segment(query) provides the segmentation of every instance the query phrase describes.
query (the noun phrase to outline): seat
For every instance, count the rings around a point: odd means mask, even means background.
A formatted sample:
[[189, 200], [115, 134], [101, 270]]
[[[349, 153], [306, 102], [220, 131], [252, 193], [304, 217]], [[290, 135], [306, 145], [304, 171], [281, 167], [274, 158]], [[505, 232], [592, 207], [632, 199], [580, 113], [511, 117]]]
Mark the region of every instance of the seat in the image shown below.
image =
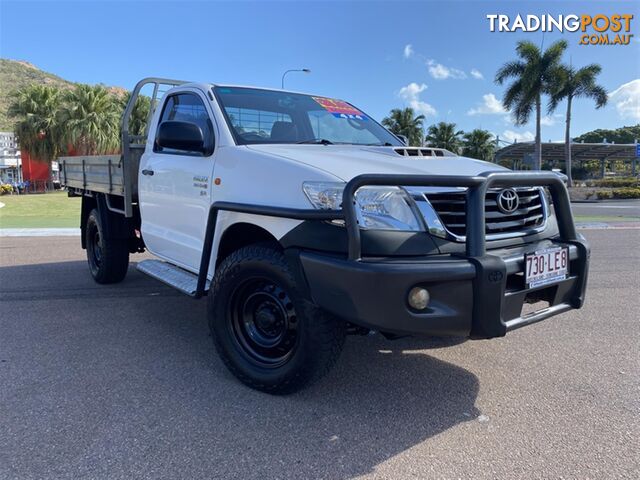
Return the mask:
[[289, 141], [293, 142], [298, 141], [298, 134], [297, 129], [294, 123], [290, 122], [280, 121], [275, 121], [272, 126], [270, 135], [270, 139], [276, 141]]

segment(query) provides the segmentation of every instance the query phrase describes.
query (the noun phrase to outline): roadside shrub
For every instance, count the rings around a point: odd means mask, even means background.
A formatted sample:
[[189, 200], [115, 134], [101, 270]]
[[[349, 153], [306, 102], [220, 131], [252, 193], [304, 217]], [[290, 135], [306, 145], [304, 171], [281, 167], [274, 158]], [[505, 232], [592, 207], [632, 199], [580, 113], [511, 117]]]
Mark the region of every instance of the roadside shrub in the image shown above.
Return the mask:
[[612, 192], [610, 191], [598, 191], [597, 194], [597, 198], [601, 200], [607, 199], [611, 199], [612, 197]]
[[7, 184], [2, 184], [0, 187], [0, 195], [11, 194], [13, 190], [13, 188], [11, 185]]
[[612, 194], [613, 198], [624, 199], [636, 199], [640, 198], [640, 187], [631, 187], [627, 188], [613, 189]]
[[596, 187], [611, 188], [640, 187], [640, 179], [633, 177], [611, 177], [613, 178], [608, 178], [592, 180], [588, 182], [590, 186]]
[[591, 172], [585, 168], [577, 166], [572, 168], [572, 175], [574, 182], [587, 180], [592, 177], [592, 172]]

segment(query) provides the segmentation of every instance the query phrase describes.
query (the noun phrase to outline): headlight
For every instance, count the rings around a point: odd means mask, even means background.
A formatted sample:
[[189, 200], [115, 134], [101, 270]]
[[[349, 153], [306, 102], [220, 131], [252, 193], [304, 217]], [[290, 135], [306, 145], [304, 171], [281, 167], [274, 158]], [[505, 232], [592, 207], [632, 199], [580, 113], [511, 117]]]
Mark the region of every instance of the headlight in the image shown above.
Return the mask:
[[400, 230], [419, 231], [423, 229], [411, 205], [411, 201], [405, 191], [398, 187], [363, 187], [356, 192], [355, 197], [357, 207], [358, 219], [362, 228], [388, 230]]
[[[412, 201], [404, 190], [398, 187], [371, 187], [361, 187], [355, 194], [356, 210], [357, 217], [361, 228], [368, 229], [413, 231], [423, 231], [423, 226], [412, 205]], [[302, 189], [315, 208], [336, 210], [341, 207], [342, 196], [345, 185], [344, 183], [312, 182], [305, 182]]]
[[341, 206], [343, 191], [346, 184], [342, 183], [326, 182], [303, 182], [303, 191], [315, 208], [323, 210], [339, 210]]

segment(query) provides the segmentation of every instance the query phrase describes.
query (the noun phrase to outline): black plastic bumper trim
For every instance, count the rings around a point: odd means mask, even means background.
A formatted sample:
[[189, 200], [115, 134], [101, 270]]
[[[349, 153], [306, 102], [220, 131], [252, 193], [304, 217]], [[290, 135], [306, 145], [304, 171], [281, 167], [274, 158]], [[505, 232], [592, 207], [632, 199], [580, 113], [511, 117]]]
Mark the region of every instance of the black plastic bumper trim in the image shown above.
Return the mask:
[[[496, 254], [486, 255], [481, 258], [468, 258], [445, 255], [426, 256], [412, 261], [385, 260], [353, 262], [343, 257], [325, 255], [320, 253], [296, 250], [296, 256], [305, 280], [305, 287], [317, 305], [357, 325], [395, 334], [458, 335], [478, 339], [501, 337], [511, 330], [540, 321], [577, 306], [584, 293], [584, 285], [579, 273], [552, 284], [528, 289], [522, 280], [519, 289], [507, 289], [508, 277], [523, 274], [513, 257], [504, 257]], [[407, 305], [407, 293], [415, 286], [422, 286], [430, 292], [431, 302], [425, 312], [416, 312]], [[523, 305], [532, 297], [549, 302], [549, 307], [522, 316]], [[573, 249], [572, 267], [588, 261], [577, 249]], [[537, 244], [530, 244], [530, 251], [535, 251]]]
[[[572, 295], [569, 305], [579, 309], [584, 301], [589, 259], [589, 249], [586, 243], [576, 232], [567, 191], [560, 177], [552, 172], [486, 172], [477, 176], [397, 175], [363, 174], [355, 177], [346, 184], [343, 194], [342, 209], [334, 211], [277, 207], [226, 202], [216, 202], [211, 205], [208, 217], [195, 298], [204, 296], [218, 214], [220, 210], [234, 212], [303, 220], [313, 220], [320, 221], [344, 219], [347, 232], [348, 246], [348, 261], [354, 269], [363, 264], [361, 256], [361, 234], [356, 212], [355, 195], [359, 188], [370, 185], [387, 186], [438, 186], [467, 187], [465, 260], [474, 266], [475, 275], [472, 281], [473, 297], [473, 310], [470, 334], [471, 338], [488, 338], [505, 335], [510, 325], [518, 324], [511, 319], [505, 322], [502, 317], [502, 312], [495, 307], [502, 304], [506, 286], [507, 264], [500, 257], [487, 253], [485, 233], [485, 198], [489, 188], [519, 186], [546, 186], [550, 191], [557, 220], [559, 235], [558, 241], [574, 245], [579, 252], [577, 277], [576, 295]], [[443, 282], [449, 279], [448, 275], [444, 274]]]

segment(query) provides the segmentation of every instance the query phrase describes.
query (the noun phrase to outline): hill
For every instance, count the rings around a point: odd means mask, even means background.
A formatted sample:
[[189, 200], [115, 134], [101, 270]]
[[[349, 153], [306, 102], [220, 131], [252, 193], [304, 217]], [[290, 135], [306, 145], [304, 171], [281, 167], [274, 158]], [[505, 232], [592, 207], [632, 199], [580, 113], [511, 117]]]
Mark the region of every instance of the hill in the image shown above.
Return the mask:
[[626, 126], [618, 128], [614, 130], [606, 129], [599, 129], [580, 135], [574, 139], [575, 142], [598, 143], [602, 142], [606, 139], [609, 143], [613, 142], [619, 144], [628, 144], [640, 140], [640, 124], [632, 126]]
[[[44, 84], [56, 86], [63, 88], [74, 88], [77, 84], [50, 73], [43, 71], [27, 61], [18, 61], [0, 58], [0, 131], [13, 131], [14, 120], [8, 117], [8, 109], [10, 101], [10, 93], [31, 84]], [[119, 98], [123, 98], [127, 93], [126, 89], [118, 87], [105, 86], [113, 95]]]
[[28, 62], [5, 59], [0, 59], [0, 131], [13, 131], [13, 121], [7, 116], [10, 92], [31, 84], [47, 84], [70, 88], [75, 84], [55, 75], [41, 70]]

